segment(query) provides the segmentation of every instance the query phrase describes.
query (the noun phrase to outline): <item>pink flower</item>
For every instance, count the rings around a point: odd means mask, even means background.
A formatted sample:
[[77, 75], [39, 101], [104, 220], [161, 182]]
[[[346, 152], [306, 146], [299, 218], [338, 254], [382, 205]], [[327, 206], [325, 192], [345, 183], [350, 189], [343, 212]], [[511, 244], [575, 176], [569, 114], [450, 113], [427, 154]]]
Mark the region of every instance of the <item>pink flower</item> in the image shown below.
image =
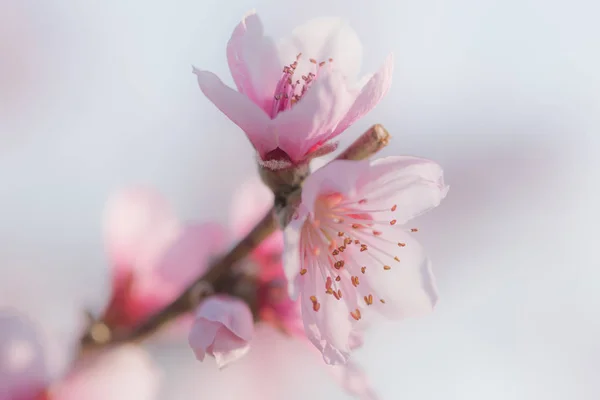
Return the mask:
[[447, 191], [440, 166], [431, 161], [412, 157], [390, 157], [374, 161], [334, 161], [309, 176], [304, 183], [301, 203], [285, 233], [284, 268], [290, 284], [290, 293], [294, 299], [300, 293], [303, 321], [308, 338], [322, 352], [326, 363], [337, 364], [347, 362], [351, 348], [350, 340], [357, 323], [367, 309], [374, 309], [388, 316], [405, 317], [416, 315], [432, 310], [437, 300], [437, 292], [429, 261], [420, 245], [409, 235], [403, 225], [413, 218], [440, 204]]
[[263, 161], [282, 161], [288, 163], [300, 163], [320, 153], [326, 152], [322, 146], [342, 132], [374, 107], [386, 93], [391, 84], [393, 59], [390, 54], [377, 74], [357, 79], [362, 56], [362, 45], [355, 33], [348, 25], [338, 18], [322, 18], [311, 20], [294, 30], [289, 38], [282, 39], [277, 44], [271, 38], [264, 36], [262, 22], [256, 13], [250, 11], [234, 30], [227, 46], [227, 59], [237, 91], [227, 86], [213, 73], [194, 68], [201, 90], [223, 113], [244, 131]]
[[113, 291], [111, 300], [105, 311], [105, 321], [114, 326], [133, 326], [171, 301], [208, 266], [209, 257], [219, 252], [225, 244], [223, 231], [215, 228], [214, 224], [181, 224], [166, 201], [157, 193], [151, 190], [142, 188], [131, 188], [117, 194], [108, 202], [106, 218], [106, 233], [108, 250], [113, 266]]
[[195, 321], [189, 335], [189, 343], [195, 353], [198, 360], [203, 361], [207, 353], [215, 357], [218, 367], [222, 368], [245, 355], [250, 349], [249, 342], [252, 338], [254, 330], [254, 323], [252, 313], [247, 304], [241, 300], [226, 296], [212, 296], [201, 303], [196, 312]]
[[0, 400], [119, 400], [152, 400], [157, 398], [159, 379], [159, 375], [148, 354], [138, 346], [128, 345], [87, 356], [77, 362], [64, 378], [52, 379], [50, 368], [53, 361], [48, 357], [52, 349], [44, 343], [44, 338], [41, 331], [33, 322], [16, 312], [0, 311]]

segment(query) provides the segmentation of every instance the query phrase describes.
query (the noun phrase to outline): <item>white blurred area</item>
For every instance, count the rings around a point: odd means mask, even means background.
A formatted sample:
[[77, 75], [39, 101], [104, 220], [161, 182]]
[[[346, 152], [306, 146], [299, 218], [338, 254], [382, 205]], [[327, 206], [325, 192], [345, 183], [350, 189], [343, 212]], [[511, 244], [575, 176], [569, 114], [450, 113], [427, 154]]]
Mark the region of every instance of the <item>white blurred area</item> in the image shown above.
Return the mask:
[[[461, 400], [600, 399], [600, 318], [599, 203], [600, 53], [599, 5], [591, 1], [527, 0], [433, 0], [411, 1], [307, 0], [303, 2], [184, 0], [169, 2], [146, 0], [67, 1], [0, 0], [0, 306], [21, 304], [29, 316], [60, 332], [81, 307], [99, 308], [108, 283], [101, 233], [102, 207], [109, 194], [120, 187], [140, 183], [155, 186], [171, 200], [182, 217], [227, 222], [231, 193], [254, 171], [252, 151], [242, 132], [203, 97], [191, 72], [191, 64], [214, 71], [231, 84], [224, 49], [232, 29], [246, 11], [256, 7], [270, 33], [281, 36], [308, 18], [334, 14], [348, 19], [363, 41], [365, 57], [363, 72], [374, 71], [390, 50], [395, 53], [396, 65], [392, 90], [378, 107], [343, 135], [343, 146], [375, 122], [383, 123], [394, 137], [385, 154], [412, 154], [434, 159], [444, 166], [451, 189], [443, 206], [415, 222], [420, 240], [430, 249], [442, 299], [435, 313], [423, 319], [384, 324], [368, 336], [366, 345], [358, 355], [383, 399], [454, 399]], [[166, 377], [161, 399], [236, 398], [267, 385], [262, 399], [347, 399], [316, 361], [282, 367], [285, 378], [260, 380], [260, 364], [217, 372], [212, 361], [200, 366], [186, 346], [151, 348]], [[282, 349], [300, 346], [279, 339], [258, 345], [278, 351], [264, 371], [268, 373], [288, 359]]]

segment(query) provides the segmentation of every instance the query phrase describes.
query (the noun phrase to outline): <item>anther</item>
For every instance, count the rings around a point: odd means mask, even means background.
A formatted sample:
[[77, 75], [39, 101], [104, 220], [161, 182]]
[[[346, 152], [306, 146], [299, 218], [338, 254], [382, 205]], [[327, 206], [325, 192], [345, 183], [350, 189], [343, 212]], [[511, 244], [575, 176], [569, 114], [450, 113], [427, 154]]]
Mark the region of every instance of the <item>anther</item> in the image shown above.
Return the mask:
[[310, 57], [309, 61], [314, 64], [317, 64], [317, 61], [315, 59], [311, 58]]
[[300, 274], [301, 275], [303, 276], [304, 275], [307, 273], [307, 269], [303, 268], [305, 269], [301, 269]]
[[323, 61], [324, 62], [320, 62], [319, 65], [321, 67], [325, 65], [327, 63]]
[[383, 233], [380, 231], [372, 230], [374, 231], [372, 232], [374, 236], [379, 236]]
[[373, 298], [371, 294], [367, 295], [369, 296], [364, 296], [364, 300], [367, 305], [371, 305], [373, 301]]
[[340, 269], [344, 266], [344, 261], [342, 260], [338, 260], [340, 261], [335, 262], [334, 267], [339, 270]]
[[366, 251], [368, 250], [367, 245], [363, 244], [361, 244], [360, 252]]
[[351, 279], [351, 281], [354, 287], [358, 287], [359, 283], [359, 281], [358, 276], [352, 276]]
[[395, 256], [394, 259], [398, 262], [400, 262], [400, 260], [398, 256]]
[[315, 312], [319, 311], [320, 307], [320, 303], [319, 302], [315, 302], [314, 304], [313, 302], [313, 309]]
[[396, 210], [397, 209], [397, 205], [393, 205], [393, 207], [391, 209], [392, 212]]
[[390, 221], [390, 225], [395, 225], [397, 221], [395, 219]]
[[335, 256], [339, 254], [339, 251], [336, 249], [332, 251], [332, 255], [333, 255]]
[[416, 228], [411, 228], [411, 232], [416, 232], [419, 230]]
[[362, 205], [363, 204], [367, 203], [367, 199], [361, 199], [358, 203]]
[[364, 275], [366, 271], [366, 266], [362, 266], [364, 267], [361, 267], [361, 271]]
[[337, 276], [335, 280], [338, 282], [342, 279], [341, 278], [340, 276]]
[[399, 242], [398, 245], [400, 247], [404, 247], [407, 245], [405, 243]]
[[338, 236], [341, 237], [343, 237], [344, 236], [344, 232], [338, 232]]
[[356, 244], [360, 244], [360, 242], [358, 239], [353, 242]]
[[384, 299], [380, 299], [380, 302], [383, 304], [385, 304], [385, 300]]
[[361, 226], [358, 224], [352, 224], [352, 228], [355, 229], [357, 229]]
[[390, 266], [386, 265], [384, 265], [383, 269], [385, 270], [389, 270], [392, 268]]
[[340, 299], [341, 297], [342, 299], [342, 293], [341, 289], [338, 289], [337, 293]]
[[312, 295], [313, 296], [310, 296], [311, 303], [312, 302], [314, 303], [318, 301], [317, 300], [316, 296]]

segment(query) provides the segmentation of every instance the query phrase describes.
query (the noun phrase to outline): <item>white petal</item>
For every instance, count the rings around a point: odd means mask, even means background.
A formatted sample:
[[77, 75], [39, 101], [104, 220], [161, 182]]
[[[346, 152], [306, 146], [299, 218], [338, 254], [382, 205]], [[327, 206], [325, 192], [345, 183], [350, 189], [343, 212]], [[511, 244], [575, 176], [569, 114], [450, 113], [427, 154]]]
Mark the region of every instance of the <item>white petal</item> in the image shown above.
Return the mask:
[[[302, 61], [312, 58], [318, 61], [328, 61], [331, 57], [335, 66], [346, 77], [351, 81], [355, 80], [360, 70], [362, 59], [362, 45], [355, 31], [349, 26], [347, 22], [339, 18], [323, 17], [313, 19], [294, 29], [290, 37], [281, 40], [278, 46], [281, 62], [288, 64], [294, 61], [297, 54], [302, 53]], [[299, 64], [297, 71], [301, 76], [307, 72], [303, 67], [309, 67], [308, 63]]]
[[448, 189], [443, 180], [443, 171], [438, 164], [430, 160], [415, 157], [403, 156], [396, 156], [379, 159], [371, 162], [368, 172], [362, 175], [357, 185], [357, 201], [361, 198], [367, 199], [367, 203], [363, 207], [367, 209], [381, 209], [385, 211], [376, 214], [376, 219], [390, 221], [395, 220], [395, 224], [401, 225], [439, 205], [447, 193]]
[[267, 113], [271, 112], [275, 88], [282, 74], [282, 68], [280, 64], [276, 46], [272, 39], [264, 35], [263, 25], [255, 11], [248, 12], [235, 29], [227, 45], [227, 57], [230, 70], [239, 92], [243, 93]]

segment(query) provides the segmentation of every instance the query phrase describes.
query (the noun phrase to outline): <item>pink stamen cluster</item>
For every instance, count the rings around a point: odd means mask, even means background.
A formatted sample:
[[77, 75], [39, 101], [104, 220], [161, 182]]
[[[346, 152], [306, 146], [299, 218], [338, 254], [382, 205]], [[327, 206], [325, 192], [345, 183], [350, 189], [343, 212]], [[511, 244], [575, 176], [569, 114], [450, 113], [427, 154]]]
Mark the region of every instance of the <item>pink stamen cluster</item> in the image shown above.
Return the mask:
[[[314, 72], [310, 72], [306, 75], [302, 75], [301, 79], [294, 79], [294, 75], [298, 66], [302, 53], [298, 53], [294, 62], [288, 65], [284, 66], [282, 75], [275, 89], [274, 100], [270, 118], [274, 118], [280, 112], [288, 110], [301, 99], [318, 76], [320, 70], [326, 63], [325, 61], [319, 62], [312, 58], [308, 60], [314, 65]], [[334, 61], [330, 57], [329, 62]]]

